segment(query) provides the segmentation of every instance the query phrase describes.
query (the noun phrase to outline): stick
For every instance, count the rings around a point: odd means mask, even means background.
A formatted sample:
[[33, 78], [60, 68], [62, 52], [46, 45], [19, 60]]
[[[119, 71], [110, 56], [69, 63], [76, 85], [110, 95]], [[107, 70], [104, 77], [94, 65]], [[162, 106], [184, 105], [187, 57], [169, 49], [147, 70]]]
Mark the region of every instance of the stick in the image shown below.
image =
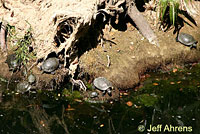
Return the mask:
[[1, 51], [4, 52], [8, 51], [7, 50], [6, 37], [6, 29], [7, 23], [6, 22], [2, 22], [1, 26], [0, 35]]
[[108, 55], [107, 54], [107, 58], [108, 64], [107, 62], [107, 67], [109, 67], [111, 62], [110, 60], [110, 56]]

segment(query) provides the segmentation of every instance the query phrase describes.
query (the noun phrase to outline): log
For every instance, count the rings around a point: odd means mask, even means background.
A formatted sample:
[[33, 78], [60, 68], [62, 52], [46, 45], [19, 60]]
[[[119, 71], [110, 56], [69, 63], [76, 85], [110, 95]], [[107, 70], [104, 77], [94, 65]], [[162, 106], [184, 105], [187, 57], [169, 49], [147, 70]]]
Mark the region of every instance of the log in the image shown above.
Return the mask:
[[1, 50], [2, 52], [6, 52], [7, 50], [6, 37], [6, 29], [7, 23], [6, 22], [2, 22], [0, 32], [0, 36]]
[[129, 16], [133, 21], [134, 22], [141, 33], [151, 44], [155, 44], [155, 45], [159, 46], [158, 42], [157, 41], [157, 37], [153, 31], [149, 24], [144, 17], [138, 10], [136, 6], [134, 1], [128, 0], [126, 0], [127, 13]]

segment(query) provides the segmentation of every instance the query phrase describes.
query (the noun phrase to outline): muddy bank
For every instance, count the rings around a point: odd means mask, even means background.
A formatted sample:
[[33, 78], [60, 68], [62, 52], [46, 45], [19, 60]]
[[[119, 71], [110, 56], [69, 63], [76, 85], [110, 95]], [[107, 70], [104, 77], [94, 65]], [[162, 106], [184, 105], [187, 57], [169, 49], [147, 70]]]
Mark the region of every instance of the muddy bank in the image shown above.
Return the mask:
[[[189, 63], [198, 62], [200, 59], [200, 53], [198, 49], [191, 49], [175, 41], [176, 34], [173, 34], [173, 29], [167, 32], [160, 31], [155, 27], [152, 26], [157, 35], [158, 35], [160, 47], [151, 44], [139, 33], [135, 27], [128, 23], [126, 31], [119, 31], [112, 28], [111, 32], [104, 32], [105, 36], [104, 37], [109, 40], [116, 43], [116, 44], [109, 42], [104, 42], [104, 49], [99, 45], [92, 49], [83, 53], [79, 60], [79, 64], [82, 71], [86, 72], [92, 77], [88, 79], [90, 84], [93, 78], [100, 76], [106, 77], [108, 80], [112, 81], [113, 85], [118, 89], [123, 89], [132, 88], [138, 84], [140, 80], [140, 76], [144, 74], [146, 71], [153, 70], [162, 69], [167, 71], [175, 67], [184, 66], [185, 63]], [[60, 87], [59, 84], [63, 85], [68, 82], [67, 70], [62, 67], [56, 71], [56, 75], [48, 74], [42, 74], [37, 65], [33, 67], [33, 68], [30, 72], [36, 75], [38, 88], [51, 89], [55, 86], [56, 87]], [[7, 64], [5, 63], [6, 57], [3, 53], [1, 53], [2, 57], [0, 63], [1, 66], [0, 71], [0, 75], [8, 79], [11, 77], [12, 73], [9, 69]], [[192, 27], [185, 25], [181, 30], [181, 32], [185, 32], [190, 34], [194, 36], [194, 38], [200, 42], [200, 29], [197, 27]], [[21, 72], [13, 73], [12, 79], [25, 79]], [[28, 65], [29, 67], [36, 61], [32, 60]], [[108, 63], [108, 58], [109, 56], [110, 63]], [[200, 20], [197, 21], [199, 26]]]
[[[158, 47], [149, 43], [138, 31], [134, 26], [129, 23], [123, 23], [121, 27], [114, 25], [110, 32], [109, 31], [107, 26], [104, 30], [104, 38], [108, 41], [104, 41], [104, 48], [97, 44], [96, 36], [99, 36], [99, 31], [93, 27], [89, 29], [89, 33], [85, 34], [75, 46], [78, 47], [74, 60], [70, 60], [71, 64], [77, 66], [79, 62], [79, 66], [81, 71], [88, 73], [90, 77], [85, 81], [91, 83], [94, 78], [100, 76], [105, 77], [110, 80], [117, 89], [123, 89], [132, 88], [139, 83], [140, 77], [147, 71], [152, 70], [163, 69], [167, 71], [174, 67], [178, 67], [182, 66], [186, 63], [198, 62], [200, 58], [199, 51], [200, 50], [192, 49], [174, 41], [176, 36], [173, 32], [174, 29], [168, 30], [167, 32], [159, 31], [155, 23], [155, 18], [146, 17], [151, 26], [158, 37], [160, 46]], [[52, 88], [56, 82], [56, 87], [60, 87], [64, 84], [69, 82], [68, 75], [69, 74], [67, 68], [70, 68], [70, 66], [64, 67], [63, 62], [67, 62], [64, 60], [62, 63], [62, 67], [57, 70], [55, 75], [49, 74], [42, 74], [38, 67], [42, 64], [33, 67], [29, 73], [33, 73], [37, 79], [37, 83], [36, 83], [39, 88], [52, 89]], [[12, 75], [12, 79], [25, 79], [25, 77], [21, 76], [21, 72], [17, 72], [13, 74], [8, 68], [8, 65], [5, 63], [6, 57], [2, 52], [1, 54], [2, 56], [0, 60], [0, 74], [1, 76], [9, 79]], [[190, 34], [194, 36], [194, 38], [200, 42], [200, 30], [198, 27], [185, 24], [185, 25], [180, 32], [185, 32]], [[29, 67], [36, 62], [34, 58], [27, 66]], [[200, 23], [199, 17], [195, 18], [198, 26]], [[86, 51], [87, 47], [92, 47], [88, 51]], [[76, 57], [79, 53], [80, 60]], [[42, 46], [38, 47], [42, 49]], [[80, 49], [84, 47], [84, 50]], [[82, 79], [77, 77], [76, 77], [78, 79]], [[148, 12], [145, 12], [144, 15]], [[100, 27], [98, 23], [97, 25]]]
[[[90, 74], [95, 77], [99, 76], [103, 76], [112, 81], [114, 85], [118, 88], [123, 89], [132, 88], [139, 83], [140, 76], [147, 71], [152, 70], [163, 69], [167, 71], [175, 67], [185, 66], [183, 64], [197, 62], [200, 60], [200, 53], [198, 49], [191, 49], [175, 41], [176, 35], [177, 34], [173, 34], [173, 29], [166, 32], [160, 31], [156, 27], [152, 25], [159, 39], [160, 47], [152, 45], [145, 39], [141, 35], [131, 24], [127, 24], [127, 30], [123, 31], [118, 31], [113, 29], [109, 32], [105, 33], [107, 39], [109, 39], [116, 43], [116, 45], [112, 45], [112, 47], [110, 43], [104, 43], [105, 49], [99, 46], [89, 51], [85, 54], [81, 56], [80, 61], [80, 65], [84, 70]], [[197, 27], [193, 27], [186, 25], [179, 31], [182, 32], [188, 33], [194, 36], [194, 38], [200, 42], [200, 29]], [[197, 18], [197, 25], [200, 25], [200, 19]], [[107, 66], [109, 61], [108, 56], [110, 60], [110, 67]]]
[[[81, 70], [88, 73], [88, 74], [93, 77], [89, 78], [89, 84], [93, 78], [100, 76], [106, 77], [108, 80], [112, 81], [113, 85], [118, 89], [123, 89], [132, 88], [138, 84], [140, 80], [140, 76], [147, 71], [152, 70], [162, 69], [168, 71], [174, 67], [178, 67], [182, 66], [186, 63], [198, 62], [200, 59], [200, 53], [198, 49], [192, 49], [177, 42], [175, 40], [176, 35], [173, 34], [173, 29], [167, 32], [159, 31], [154, 27], [154, 29], [159, 38], [160, 47], [155, 46], [149, 43], [131, 24], [127, 24], [127, 30], [123, 31], [118, 31], [112, 28], [111, 32], [105, 32], [105, 38], [112, 41], [117, 44], [112, 44], [109, 42], [105, 42], [103, 49], [99, 44], [97, 47], [90, 50], [84, 53], [80, 58], [79, 62]], [[52, 89], [55, 83], [63, 85], [63, 83], [67, 83], [67, 70], [62, 67], [61, 69], [57, 70], [55, 75], [49, 74], [42, 74], [38, 67], [40, 66], [34, 66], [30, 73], [36, 74], [38, 88]], [[1, 53], [2, 57], [0, 63], [1, 66], [0, 71], [1, 76], [8, 79], [11, 77], [12, 73], [5, 62], [6, 58], [3, 53]], [[185, 25], [181, 30], [181, 32], [185, 32], [190, 34], [194, 36], [194, 38], [200, 42], [200, 29], [197, 27], [192, 27]], [[21, 72], [13, 73], [12, 79], [25, 79]], [[28, 65], [29, 67], [36, 61], [32, 60]], [[110, 65], [108, 67], [108, 56], [110, 61]], [[200, 23], [198, 19], [198, 26]]]

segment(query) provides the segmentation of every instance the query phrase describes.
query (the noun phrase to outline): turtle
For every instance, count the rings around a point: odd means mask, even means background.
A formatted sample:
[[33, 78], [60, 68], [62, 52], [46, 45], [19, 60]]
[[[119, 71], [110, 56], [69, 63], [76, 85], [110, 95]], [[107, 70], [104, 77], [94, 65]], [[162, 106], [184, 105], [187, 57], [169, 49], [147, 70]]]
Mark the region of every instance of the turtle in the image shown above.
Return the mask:
[[189, 46], [191, 48], [196, 48], [197, 46], [197, 42], [192, 35], [185, 33], [179, 33], [176, 38], [176, 41], [181, 43], [182, 44], [186, 46]]
[[9, 71], [13, 71], [14, 73], [18, 68], [19, 70], [19, 68], [21, 64], [20, 60], [17, 60], [15, 52], [14, 54], [11, 54], [7, 56], [6, 63], [8, 64], [9, 70]]
[[109, 82], [106, 78], [102, 77], [97, 77], [99, 78], [95, 78], [93, 82], [94, 87], [102, 91], [104, 96], [106, 93], [107, 92], [109, 96], [113, 95], [111, 94], [111, 90], [113, 87], [110, 81]]
[[36, 77], [32, 74], [30, 74], [27, 79], [30, 84], [32, 84], [36, 82]]
[[90, 93], [90, 98], [94, 98], [98, 97], [99, 93], [95, 91], [94, 91]]
[[43, 72], [44, 74], [44, 72], [54, 74], [56, 73], [54, 72], [59, 66], [59, 59], [54, 57], [51, 58], [49, 58], [44, 61], [41, 67], [41, 69]]
[[17, 91], [18, 93], [22, 93], [22, 94], [28, 91], [30, 91], [31, 87], [31, 85], [26, 81], [21, 81], [23, 82], [19, 82], [17, 85]]

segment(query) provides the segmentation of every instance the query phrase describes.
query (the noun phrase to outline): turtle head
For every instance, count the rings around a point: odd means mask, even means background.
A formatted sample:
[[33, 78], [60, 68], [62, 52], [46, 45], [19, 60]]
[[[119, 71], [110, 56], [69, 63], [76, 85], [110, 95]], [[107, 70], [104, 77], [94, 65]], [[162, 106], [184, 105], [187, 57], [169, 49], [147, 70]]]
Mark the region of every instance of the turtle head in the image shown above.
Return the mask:
[[114, 88], [112, 87], [111, 87], [107, 89], [107, 92], [109, 96], [112, 96], [112, 91], [110, 91]]
[[198, 41], [194, 42], [190, 47], [191, 50], [193, 48], [198, 49], [197, 47]]

